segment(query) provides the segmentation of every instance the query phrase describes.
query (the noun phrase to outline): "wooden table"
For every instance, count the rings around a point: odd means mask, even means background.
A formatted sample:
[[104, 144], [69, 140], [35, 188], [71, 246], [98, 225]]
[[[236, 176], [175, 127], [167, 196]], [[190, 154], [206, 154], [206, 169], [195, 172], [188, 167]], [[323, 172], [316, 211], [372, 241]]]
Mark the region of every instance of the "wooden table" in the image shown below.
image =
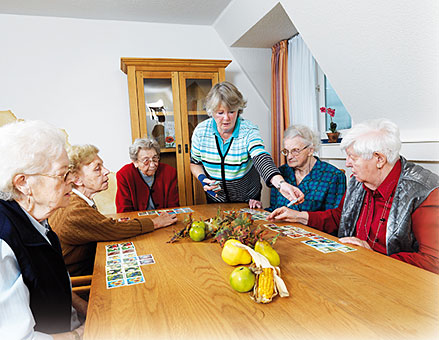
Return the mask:
[[[180, 214], [177, 226], [161, 229], [152, 233], [133, 238], [138, 255], [153, 254], [157, 264], [141, 266], [146, 283], [106, 290], [105, 269], [105, 245], [119, 242], [102, 242], [98, 243], [84, 339], [305, 339], [437, 339], [439, 332], [438, 311], [439, 277], [429, 272], [377, 253], [362, 248], [350, 253], [337, 252], [325, 254], [301, 243], [301, 239], [279, 238], [274, 248], [280, 253], [282, 276], [290, 293], [288, 298], [276, 297], [272, 303], [265, 305], [254, 303], [247, 293], [238, 293], [231, 288], [228, 281], [233, 268], [222, 261], [220, 245], [208, 241], [196, 242], [186, 239], [173, 244], [165, 243], [173, 236], [173, 231], [181, 228], [185, 214]], [[206, 218], [216, 216], [217, 205], [192, 206], [194, 217]], [[222, 204], [221, 209], [228, 210], [244, 206]], [[116, 215], [135, 217], [135, 212]], [[337, 238], [303, 227], [332, 239]]]

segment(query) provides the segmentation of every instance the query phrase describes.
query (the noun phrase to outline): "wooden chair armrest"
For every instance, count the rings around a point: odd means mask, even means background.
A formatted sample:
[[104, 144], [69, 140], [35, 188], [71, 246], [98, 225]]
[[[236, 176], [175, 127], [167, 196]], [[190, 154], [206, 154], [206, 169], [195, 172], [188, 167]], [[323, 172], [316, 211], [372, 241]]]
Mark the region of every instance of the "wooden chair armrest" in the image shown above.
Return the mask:
[[71, 291], [79, 295], [88, 294], [89, 294], [91, 287], [91, 285], [87, 285], [85, 286], [73, 287]]
[[92, 275], [86, 275], [84, 276], [72, 276], [71, 278], [72, 286], [75, 287], [79, 286], [90, 285], [92, 279]]

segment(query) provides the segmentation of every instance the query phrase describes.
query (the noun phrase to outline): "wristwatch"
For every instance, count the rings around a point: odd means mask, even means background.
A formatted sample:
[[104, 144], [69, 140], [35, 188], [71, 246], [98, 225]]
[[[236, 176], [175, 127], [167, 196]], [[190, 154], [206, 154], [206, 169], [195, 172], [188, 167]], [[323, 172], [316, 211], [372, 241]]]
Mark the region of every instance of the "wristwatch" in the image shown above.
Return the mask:
[[280, 190], [281, 188], [281, 184], [285, 182], [285, 180], [281, 180], [278, 184], [277, 186], [277, 190]]

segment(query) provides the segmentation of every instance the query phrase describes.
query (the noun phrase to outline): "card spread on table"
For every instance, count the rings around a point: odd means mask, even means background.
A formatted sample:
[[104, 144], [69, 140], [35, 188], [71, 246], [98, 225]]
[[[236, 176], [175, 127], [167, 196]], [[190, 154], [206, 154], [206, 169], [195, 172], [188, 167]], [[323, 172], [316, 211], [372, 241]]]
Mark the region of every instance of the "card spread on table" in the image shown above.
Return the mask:
[[158, 215], [160, 216], [161, 215], [165, 213], [172, 214], [174, 214], [189, 213], [194, 211], [190, 208], [176, 208], [174, 209], [169, 209], [155, 210], [140, 212], [139, 211], [138, 216]]
[[140, 266], [156, 263], [152, 254], [150, 254], [137, 256], [136, 250], [133, 242], [125, 242], [123, 243], [113, 244], [105, 246], [106, 252], [106, 283], [107, 289], [136, 284], [143, 283], [146, 281], [145, 280]]
[[356, 249], [347, 245], [338, 243], [332, 240], [328, 239], [323, 236], [307, 231], [302, 228], [289, 225], [279, 226], [273, 223], [265, 224], [263, 226], [271, 230], [284, 235], [293, 239], [303, 238], [305, 237], [309, 239], [301, 242], [323, 253], [329, 253], [339, 251], [343, 252], [347, 252], [356, 251]]
[[253, 220], [267, 220], [267, 216], [271, 213], [263, 210], [262, 211], [254, 209], [247, 208], [243, 208], [239, 210], [246, 213], [250, 213]]

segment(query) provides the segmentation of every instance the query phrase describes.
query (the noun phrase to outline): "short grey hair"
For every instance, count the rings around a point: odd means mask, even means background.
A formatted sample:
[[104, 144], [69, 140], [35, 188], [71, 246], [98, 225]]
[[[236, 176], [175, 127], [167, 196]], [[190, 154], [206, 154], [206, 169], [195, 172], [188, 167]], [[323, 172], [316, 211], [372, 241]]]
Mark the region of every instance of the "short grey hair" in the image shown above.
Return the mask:
[[292, 139], [298, 136], [302, 139], [305, 144], [307, 144], [316, 151], [318, 151], [320, 147], [320, 138], [318, 134], [313, 131], [308, 127], [303, 125], [293, 125], [291, 126], [285, 130], [283, 139], [284, 143], [286, 139]]
[[129, 148], [129, 154], [130, 158], [133, 162], [138, 160], [138, 152], [142, 149], [148, 150], [150, 149], [154, 149], [159, 157], [160, 155], [160, 147], [158, 143], [155, 139], [149, 138], [139, 138], [134, 141], [134, 142]]
[[369, 120], [353, 126], [343, 138], [340, 146], [342, 150], [346, 151], [347, 148], [352, 147], [355, 153], [364, 159], [372, 159], [374, 152], [379, 152], [385, 155], [388, 162], [392, 165], [396, 163], [400, 156], [401, 142], [399, 129], [397, 125], [388, 119], [377, 119], [373, 120]]
[[243, 97], [243, 96], [236, 86], [229, 82], [226, 81], [215, 84], [209, 92], [206, 98], [206, 111], [210, 117], [221, 104], [227, 107], [229, 110], [238, 111], [239, 116], [243, 111], [246, 106], [247, 102]]
[[61, 130], [46, 123], [41, 121], [18, 121], [0, 127], [0, 153], [1, 157], [0, 168], [0, 199], [7, 200], [12, 200], [18, 198], [19, 194], [13, 185], [13, 179], [18, 174], [30, 174], [44, 173], [51, 169], [52, 161], [60, 157], [65, 150], [66, 139]]

